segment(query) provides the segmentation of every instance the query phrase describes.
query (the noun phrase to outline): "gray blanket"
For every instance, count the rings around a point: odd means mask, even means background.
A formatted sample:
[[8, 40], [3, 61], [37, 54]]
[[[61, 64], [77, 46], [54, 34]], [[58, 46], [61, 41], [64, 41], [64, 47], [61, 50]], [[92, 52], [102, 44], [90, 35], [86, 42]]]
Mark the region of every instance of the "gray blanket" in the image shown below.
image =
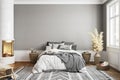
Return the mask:
[[66, 67], [67, 71], [75, 72], [79, 72], [77, 71], [81, 70], [81, 68], [85, 67], [85, 63], [83, 58], [79, 55], [75, 53], [61, 52], [56, 55], [56, 56], [60, 58], [64, 63]]

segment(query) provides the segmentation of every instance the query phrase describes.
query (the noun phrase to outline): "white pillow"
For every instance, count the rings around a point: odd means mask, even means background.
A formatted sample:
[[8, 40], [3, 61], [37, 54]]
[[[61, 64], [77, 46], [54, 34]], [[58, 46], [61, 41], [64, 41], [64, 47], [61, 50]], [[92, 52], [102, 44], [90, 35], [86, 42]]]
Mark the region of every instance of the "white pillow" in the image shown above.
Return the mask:
[[46, 46], [46, 50], [51, 50], [52, 48], [52, 46]]
[[58, 49], [59, 46], [64, 45], [64, 43], [56, 43], [58, 44], [53, 44], [52, 47], [54, 49]]
[[53, 49], [58, 49], [59, 44], [53, 44]]
[[53, 45], [54, 44], [50, 43], [47, 45], [52, 47]]

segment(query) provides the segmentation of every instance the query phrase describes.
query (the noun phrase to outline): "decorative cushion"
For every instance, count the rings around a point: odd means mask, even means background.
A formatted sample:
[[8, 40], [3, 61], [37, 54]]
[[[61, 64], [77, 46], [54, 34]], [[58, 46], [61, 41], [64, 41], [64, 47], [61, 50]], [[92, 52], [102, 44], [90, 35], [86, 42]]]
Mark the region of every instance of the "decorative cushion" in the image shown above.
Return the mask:
[[73, 44], [75, 45], [72, 45], [72, 50], [77, 50], [77, 45]]
[[58, 49], [58, 46], [61, 44], [53, 44], [52, 50], [53, 49]]
[[58, 48], [58, 49], [65, 50], [72, 50], [72, 45], [60, 45]]
[[[74, 50], [76, 50], [77, 47], [78, 46], [73, 43], [75, 42], [68, 42], [64, 41], [58, 42], [52, 42], [48, 41], [47, 44], [47, 46], [52, 46], [51, 50], [52, 49], [57, 49], [60, 45], [64, 45], [62, 44], [68, 45], [72, 45], [71, 49]], [[59, 45], [58, 47], [58, 43]]]
[[53, 48], [50, 46], [46, 46], [46, 50], [51, 50]]
[[64, 43], [58, 42], [47, 42], [48, 46], [51, 46], [51, 49], [58, 49], [59, 45], [64, 45]]
[[48, 47], [49, 45], [50, 44], [60, 44], [62, 42], [52, 42], [48, 41], [47, 44]]
[[51, 43], [47, 43], [49, 44], [47, 45], [52, 47], [54, 45]]
[[74, 42], [70, 42], [62, 41], [62, 43], [64, 43], [66, 45], [72, 45], [72, 48], [70, 49], [75, 50], [77, 49], [77, 45], [74, 44]]
[[64, 43], [61, 43], [57, 44], [53, 44], [53, 49], [59, 49], [57, 48], [61, 45], [64, 45]]

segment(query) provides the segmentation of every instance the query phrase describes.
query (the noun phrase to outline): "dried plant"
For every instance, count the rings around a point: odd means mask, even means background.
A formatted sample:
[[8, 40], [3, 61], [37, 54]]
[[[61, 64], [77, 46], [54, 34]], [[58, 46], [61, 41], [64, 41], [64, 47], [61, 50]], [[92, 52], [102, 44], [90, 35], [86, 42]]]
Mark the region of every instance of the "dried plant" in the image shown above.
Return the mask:
[[98, 30], [96, 28], [93, 33], [90, 33], [92, 37], [92, 47], [93, 51], [98, 52], [103, 50], [103, 32], [98, 33]]

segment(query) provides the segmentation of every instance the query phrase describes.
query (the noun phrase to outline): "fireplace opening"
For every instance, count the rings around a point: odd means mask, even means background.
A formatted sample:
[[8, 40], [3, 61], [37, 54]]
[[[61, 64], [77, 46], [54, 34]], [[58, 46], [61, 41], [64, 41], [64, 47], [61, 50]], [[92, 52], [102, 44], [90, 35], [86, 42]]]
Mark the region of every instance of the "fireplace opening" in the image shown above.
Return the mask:
[[2, 57], [7, 57], [14, 56], [13, 49], [13, 45], [14, 41], [13, 40], [7, 41], [3, 40], [2, 43]]

